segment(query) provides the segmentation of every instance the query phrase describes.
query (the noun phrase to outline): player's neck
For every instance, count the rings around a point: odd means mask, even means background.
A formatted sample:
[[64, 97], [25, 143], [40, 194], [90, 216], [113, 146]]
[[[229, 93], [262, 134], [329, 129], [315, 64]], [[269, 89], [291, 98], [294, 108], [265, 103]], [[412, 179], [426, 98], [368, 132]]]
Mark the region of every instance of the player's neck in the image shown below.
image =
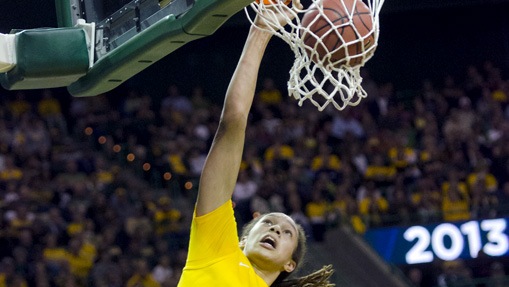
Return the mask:
[[266, 282], [267, 286], [271, 286], [280, 274], [280, 272], [278, 271], [272, 271], [261, 268], [253, 262], [251, 262], [251, 263], [256, 274], [259, 276]]

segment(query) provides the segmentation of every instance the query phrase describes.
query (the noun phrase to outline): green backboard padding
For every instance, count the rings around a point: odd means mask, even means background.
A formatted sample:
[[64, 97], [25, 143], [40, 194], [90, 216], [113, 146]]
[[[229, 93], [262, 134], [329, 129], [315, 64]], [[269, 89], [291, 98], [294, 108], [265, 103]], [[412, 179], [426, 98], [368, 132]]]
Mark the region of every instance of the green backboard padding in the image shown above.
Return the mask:
[[72, 27], [74, 26], [73, 19], [71, 13], [71, 4], [69, 0], [55, 0], [56, 15], [57, 17], [58, 27]]
[[213, 34], [226, 20], [254, 1], [252, 0], [248, 1], [244, 0], [197, 0], [191, 10], [183, 16], [183, 30], [189, 34], [203, 35], [205, 36]]
[[94, 96], [111, 90], [157, 61], [189, 42], [212, 34], [228, 19], [253, 1], [239, 0], [198, 0], [189, 11], [178, 18], [172, 15], [163, 18], [156, 23], [127, 41], [96, 62], [85, 76], [68, 86], [69, 92], [74, 96]]
[[38, 29], [26, 30], [16, 33], [16, 66], [11, 70], [0, 75], [0, 82], [4, 88], [11, 90], [62, 87], [67, 86], [87, 73], [89, 66], [89, 58], [85, 31], [80, 28], [54, 28], [52, 29]]
[[69, 92], [75, 96], [94, 96], [108, 91], [116, 87], [131, 77], [180, 47], [186, 43], [198, 38], [201, 36], [190, 35], [182, 32], [180, 21], [172, 15], [159, 21], [141, 33], [130, 39], [125, 43], [115, 49], [95, 63], [92, 69], [83, 77], [68, 87]]

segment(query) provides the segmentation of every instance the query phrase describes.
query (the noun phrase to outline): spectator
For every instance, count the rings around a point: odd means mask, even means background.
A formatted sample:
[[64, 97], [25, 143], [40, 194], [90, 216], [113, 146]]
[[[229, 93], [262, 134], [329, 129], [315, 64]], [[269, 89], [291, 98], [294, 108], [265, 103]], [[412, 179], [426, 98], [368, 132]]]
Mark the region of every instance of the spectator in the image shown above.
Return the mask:
[[423, 287], [423, 275], [422, 271], [418, 268], [411, 268], [407, 273], [407, 277], [408, 277], [413, 287]]
[[410, 223], [411, 205], [403, 186], [395, 186], [395, 190], [392, 193], [392, 198], [389, 204], [387, 212], [387, 219], [383, 221], [386, 224], [403, 225], [407, 225]]
[[15, 205], [15, 209], [10, 211], [6, 212], [5, 217], [8, 223], [9, 231], [12, 235], [16, 236], [20, 235], [21, 231], [25, 229], [32, 229], [35, 219], [35, 214], [29, 210], [28, 204], [24, 202], [17, 202]]
[[350, 217], [349, 210], [351, 206], [355, 204], [355, 200], [351, 194], [350, 195], [349, 189], [352, 188], [349, 184], [342, 184], [338, 185], [332, 194], [333, 195], [333, 199], [331, 203], [332, 213], [337, 217], [337, 221], [343, 224], [350, 224]]
[[155, 233], [157, 237], [170, 241], [170, 246], [172, 250], [176, 250], [185, 242], [185, 238], [183, 232], [184, 231], [182, 223], [183, 223], [183, 214], [178, 208], [174, 207], [171, 198], [167, 196], [162, 196], [158, 201], [158, 205], [154, 212], [153, 217], [153, 221]]
[[306, 204], [305, 211], [306, 215], [309, 219], [312, 233], [311, 232], [312, 239], [318, 242], [323, 242], [325, 239], [325, 234], [327, 226], [327, 222], [330, 205], [326, 199], [323, 194], [323, 190], [319, 189], [314, 189], [312, 193], [312, 198], [310, 202]]
[[79, 286], [83, 286], [87, 281], [89, 275], [94, 263], [96, 255], [96, 249], [94, 245], [88, 242], [84, 242], [82, 237], [78, 235], [70, 239], [65, 257], [66, 263], [69, 269], [70, 273], [74, 278]]
[[285, 212], [284, 199], [278, 191], [281, 189], [280, 184], [276, 179], [274, 174], [267, 174], [264, 182], [260, 186], [257, 190], [256, 194], [252, 197], [250, 208], [252, 214], [256, 212], [262, 214], [273, 212]]
[[459, 260], [453, 261], [446, 261], [442, 263], [442, 273], [438, 276], [437, 280], [438, 286], [443, 287], [453, 286], [455, 285], [466, 286], [470, 287], [472, 285], [467, 283], [472, 279], [472, 274], [470, 269], [466, 266], [465, 266], [464, 262]]
[[140, 259], [135, 262], [136, 267], [135, 272], [129, 279], [126, 284], [126, 287], [157, 287], [161, 286], [155, 279], [151, 273], [149, 268], [148, 263], [145, 259]]
[[262, 103], [268, 106], [276, 106], [280, 104], [283, 100], [283, 98], [280, 90], [277, 88], [273, 79], [269, 77], [266, 78], [262, 80], [262, 87], [260, 91], [258, 93], [257, 97], [260, 101]]
[[497, 213], [498, 205], [498, 199], [494, 190], [491, 192], [487, 190], [486, 183], [483, 181], [477, 180], [474, 184], [470, 189], [471, 197], [471, 204], [470, 208], [471, 210], [472, 218], [477, 219], [495, 218]]
[[295, 155], [293, 148], [288, 144], [284, 143], [279, 137], [275, 139], [274, 143], [265, 150], [264, 155], [264, 160], [272, 163], [279, 169], [287, 170], [289, 168], [290, 162]]
[[156, 282], [157, 281], [161, 286], [164, 286], [172, 278], [173, 274], [173, 270], [171, 266], [171, 261], [169, 256], [167, 255], [162, 255], [159, 259], [157, 264], [152, 270], [152, 276]]
[[171, 112], [171, 111], [184, 114], [185, 115], [189, 114], [193, 110], [193, 106], [191, 100], [187, 97], [182, 94], [179, 87], [175, 84], [168, 85], [166, 96], [161, 103], [161, 107], [167, 112]]
[[448, 222], [453, 221], [469, 220], [471, 217], [469, 206], [470, 202], [470, 199], [467, 193], [460, 191], [459, 187], [456, 183], [452, 183], [444, 194], [442, 201], [442, 208], [443, 220]]
[[3, 168], [4, 169], [0, 170], [0, 182], [1, 182], [5, 183], [9, 181], [13, 181], [16, 182], [21, 180], [24, 174], [22, 169], [16, 164], [15, 159], [12, 155], [9, 155], [4, 158], [3, 167]]
[[494, 193], [498, 188], [498, 184], [497, 180], [493, 174], [489, 170], [487, 163], [479, 163], [476, 167], [474, 171], [469, 174], [466, 180], [469, 189], [473, 189], [477, 185], [481, 185], [485, 188], [488, 193]]
[[365, 196], [359, 200], [359, 214], [364, 217], [364, 221], [367, 222], [369, 227], [374, 227], [381, 226], [389, 209], [389, 203], [385, 197], [381, 193], [379, 189], [377, 189], [375, 183], [372, 181], [367, 181], [365, 188]]
[[256, 194], [259, 187], [258, 182], [253, 179], [250, 175], [249, 171], [242, 169], [239, 173], [237, 181], [235, 185], [233, 194], [232, 199], [235, 205], [235, 209], [234, 210], [240, 225], [243, 223], [247, 223], [252, 218], [251, 209], [251, 200]]
[[394, 181], [397, 171], [395, 167], [387, 163], [383, 155], [379, 153], [377, 153], [370, 159], [367, 167], [364, 174], [364, 180], [376, 182], [381, 185], [390, 185]]
[[15, 93], [15, 97], [13, 100], [9, 101], [7, 106], [9, 111], [15, 119], [17, 119], [23, 115], [30, 112], [32, 109], [32, 105], [26, 98], [25, 92], [23, 91], [18, 91]]
[[321, 172], [327, 173], [332, 177], [338, 179], [341, 168], [341, 161], [338, 155], [332, 153], [332, 148], [325, 144], [326, 143], [321, 143], [318, 148], [318, 153], [312, 158], [310, 169], [316, 174], [323, 173]]
[[0, 287], [28, 287], [27, 282], [21, 275], [16, 273], [15, 267], [15, 263], [13, 259], [8, 257], [4, 257], [0, 263]]
[[101, 287], [120, 287], [124, 285], [122, 280], [120, 266], [117, 264], [121, 251], [118, 247], [112, 246], [108, 250], [104, 250], [101, 254], [98, 261], [95, 263], [93, 268], [91, 272], [90, 280], [94, 286]]
[[437, 222], [441, 217], [441, 203], [442, 199], [441, 194], [438, 187], [435, 183], [433, 179], [428, 177], [425, 177], [419, 180], [418, 180], [415, 192], [412, 193], [410, 201], [410, 205], [415, 211], [414, 217], [417, 217], [417, 222], [422, 224], [432, 222]]
[[501, 287], [505, 286], [509, 283], [509, 279], [506, 276], [506, 274], [504, 266], [501, 262], [496, 261], [490, 264], [490, 272], [489, 281], [486, 285], [486, 287]]
[[38, 113], [46, 123], [51, 134], [55, 136], [66, 136], [68, 132], [67, 128], [67, 124], [65, 120], [60, 102], [55, 98], [52, 91], [48, 89], [42, 90], [42, 98], [37, 104], [37, 111]]
[[497, 195], [498, 209], [497, 215], [501, 217], [504, 217], [509, 215], [509, 182], [507, 182], [502, 185], [502, 187], [497, 191]]
[[356, 117], [354, 109], [346, 109], [344, 113], [338, 113], [333, 117], [331, 131], [332, 136], [338, 139], [343, 139], [349, 134], [356, 138], [362, 138], [366, 135], [363, 127], [360, 122]]

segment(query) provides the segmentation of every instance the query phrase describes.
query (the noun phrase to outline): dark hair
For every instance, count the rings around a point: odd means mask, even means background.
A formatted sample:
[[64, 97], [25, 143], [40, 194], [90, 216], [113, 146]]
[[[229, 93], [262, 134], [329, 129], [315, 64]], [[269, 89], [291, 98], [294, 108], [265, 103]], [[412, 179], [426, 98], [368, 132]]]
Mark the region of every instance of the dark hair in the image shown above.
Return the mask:
[[[283, 270], [271, 286], [276, 287], [330, 287], [335, 286], [328, 281], [333, 272], [331, 264], [309, 275], [293, 279], [287, 279], [291, 273]], [[301, 266], [307, 249], [307, 240], [305, 232], [301, 225], [296, 223], [298, 233], [297, 246], [292, 254], [292, 259], [296, 264], [296, 268], [292, 271], [294, 272]], [[265, 214], [263, 214], [255, 218], [246, 224], [242, 229], [241, 237], [246, 237], [252, 229], [256, 223], [258, 223]]]

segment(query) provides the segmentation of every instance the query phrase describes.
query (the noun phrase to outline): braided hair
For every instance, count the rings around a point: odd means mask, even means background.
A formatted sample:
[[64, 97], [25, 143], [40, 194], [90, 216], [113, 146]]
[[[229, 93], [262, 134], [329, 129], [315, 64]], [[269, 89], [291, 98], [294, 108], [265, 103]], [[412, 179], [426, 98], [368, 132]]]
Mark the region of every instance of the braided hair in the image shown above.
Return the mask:
[[303, 276], [298, 278], [286, 279], [280, 282], [275, 282], [271, 287], [332, 287], [336, 285], [329, 282], [329, 277], [333, 274], [334, 270], [333, 271], [332, 265], [326, 265], [320, 269], [308, 275]]

